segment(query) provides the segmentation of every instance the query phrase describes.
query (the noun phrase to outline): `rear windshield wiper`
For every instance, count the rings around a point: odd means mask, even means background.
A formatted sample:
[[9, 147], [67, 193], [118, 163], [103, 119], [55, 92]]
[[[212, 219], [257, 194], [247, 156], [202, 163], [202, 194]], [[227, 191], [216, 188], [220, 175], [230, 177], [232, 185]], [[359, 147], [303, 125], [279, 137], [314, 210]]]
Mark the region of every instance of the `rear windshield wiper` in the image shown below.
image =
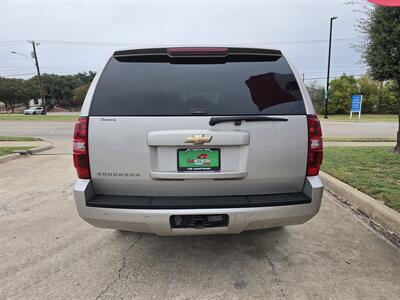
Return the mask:
[[229, 122], [233, 121], [236, 126], [241, 125], [242, 121], [252, 122], [259, 121], [288, 121], [288, 119], [284, 118], [277, 117], [261, 116], [238, 116], [234, 117], [212, 117], [209, 122], [209, 126], [213, 126], [219, 123]]

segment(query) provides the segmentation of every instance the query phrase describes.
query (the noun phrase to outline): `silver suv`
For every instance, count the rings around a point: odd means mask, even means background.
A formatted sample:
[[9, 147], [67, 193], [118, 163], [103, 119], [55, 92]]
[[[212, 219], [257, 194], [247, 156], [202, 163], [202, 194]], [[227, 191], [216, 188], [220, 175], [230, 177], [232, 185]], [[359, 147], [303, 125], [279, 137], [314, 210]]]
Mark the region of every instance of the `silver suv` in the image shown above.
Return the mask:
[[324, 185], [318, 175], [322, 157], [322, 143], [321, 128], [305, 86], [298, 74], [279, 50], [232, 48], [198, 48], [165, 48], [116, 51], [101, 72], [97, 75], [88, 92], [74, 133], [73, 156], [79, 179], [75, 182], [74, 193], [79, 215], [93, 226], [140, 232], [150, 232], [162, 235], [210, 234], [240, 233], [244, 231], [305, 223], [319, 211]]

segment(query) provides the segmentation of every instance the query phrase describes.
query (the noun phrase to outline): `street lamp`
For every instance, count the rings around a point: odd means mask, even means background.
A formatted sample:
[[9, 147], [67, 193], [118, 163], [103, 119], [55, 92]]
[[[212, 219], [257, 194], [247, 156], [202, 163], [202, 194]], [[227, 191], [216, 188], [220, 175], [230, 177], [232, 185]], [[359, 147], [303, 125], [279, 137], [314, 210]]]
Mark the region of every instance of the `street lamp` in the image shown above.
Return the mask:
[[329, 90], [329, 85], [330, 69], [331, 51], [332, 33], [332, 28], [333, 20], [337, 19], [339, 17], [331, 17], [330, 20], [330, 27], [329, 46], [328, 62], [327, 75], [327, 79], [325, 99], [325, 113], [324, 118], [327, 119], [328, 117], [328, 108]]
[[31, 62], [31, 58], [30, 58], [26, 55], [15, 51], [11, 51], [12, 54], [14, 54], [22, 56], [30, 60]]
[[[36, 52], [36, 45], [38, 45], [40, 44], [33, 41], [27, 41], [31, 44], [32, 44], [33, 49], [32, 56], [35, 60], [35, 64], [37, 71], [38, 78], [39, 84], [39, 88], [40, 94], [42, 101], [43, 110], [43, 114], [46, 115], [46, 101], [44, 95], [43, 86], [40, 72], [39, 65]], [[15, 51], [11, 51], [12, 54], [14, 54], [22, 56], [30, 60], [31, 60], [29, 57], [21, 53]]]

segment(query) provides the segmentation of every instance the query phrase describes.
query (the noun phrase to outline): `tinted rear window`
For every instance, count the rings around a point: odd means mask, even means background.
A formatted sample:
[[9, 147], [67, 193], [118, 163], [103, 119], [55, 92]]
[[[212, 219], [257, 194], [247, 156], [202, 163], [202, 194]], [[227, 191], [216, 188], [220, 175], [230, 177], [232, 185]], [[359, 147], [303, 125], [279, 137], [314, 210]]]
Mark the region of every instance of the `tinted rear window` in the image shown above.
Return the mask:
[[191, 59], [172, 60], [166, 56], [162, 57], [111, 58], [100, 78], [91, 105], [90, 115], [99, 116], [177, 116], [200, 115], [288, 115], [305, 114], [305, 109], [301, 93], [295, 78], [287, 62], [284, 57], [265, 56], [256, 58], [240, 57], [217, 59], [204, 58], [195, 60]]

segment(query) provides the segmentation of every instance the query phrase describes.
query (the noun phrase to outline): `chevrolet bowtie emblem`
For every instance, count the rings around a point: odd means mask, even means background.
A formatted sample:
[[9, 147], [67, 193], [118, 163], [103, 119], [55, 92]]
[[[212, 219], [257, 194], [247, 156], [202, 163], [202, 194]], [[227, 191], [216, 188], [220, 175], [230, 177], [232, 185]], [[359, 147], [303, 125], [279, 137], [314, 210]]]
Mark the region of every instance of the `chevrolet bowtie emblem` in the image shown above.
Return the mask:
[[197, 145], [207, 143], [211, 142], [212, 136], [206, 136], [203, 134], [195, 134], [197, 135], [190, 136], [186, 138], [185, 143], [191, 143]]

